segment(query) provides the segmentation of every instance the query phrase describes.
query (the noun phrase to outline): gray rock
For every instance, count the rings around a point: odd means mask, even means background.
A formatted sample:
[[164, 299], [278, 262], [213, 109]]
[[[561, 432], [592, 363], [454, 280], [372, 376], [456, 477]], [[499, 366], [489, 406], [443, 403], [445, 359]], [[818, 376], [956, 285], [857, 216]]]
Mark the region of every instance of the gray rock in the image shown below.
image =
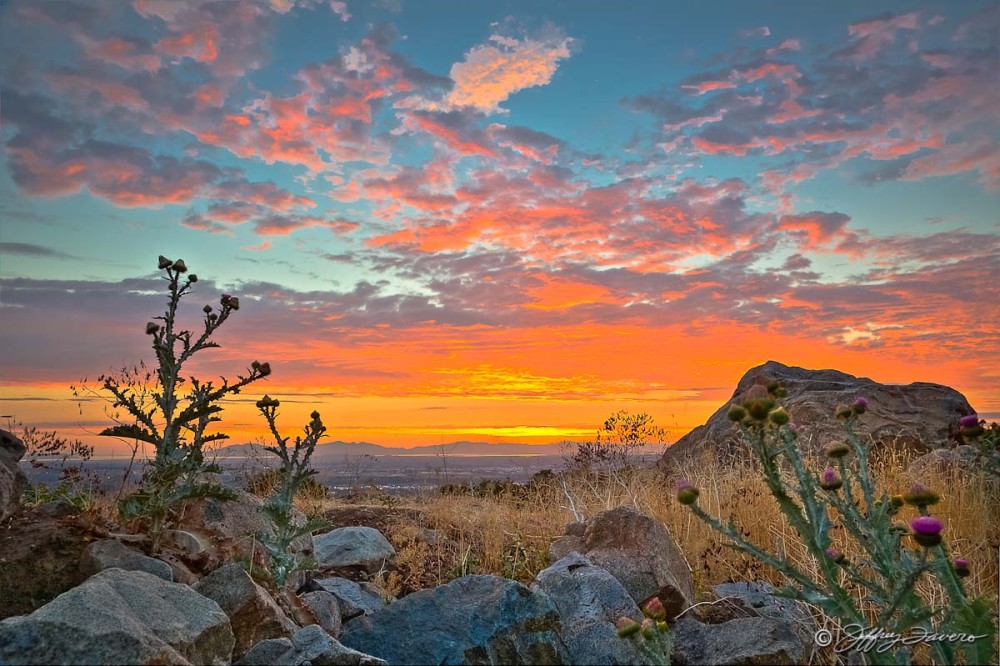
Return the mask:
[[347, 648], [316, 625], [311, 625], [296, 632], [292, 639], [270, 639], [256, 645], [247, 653], [239, 663], [248, 666], [265, 666], [269, 665], [282, 666], [386, 666], [385, 660]]
[[628, 617], [641, 622], [642, 614], [638, 606], [622, 585], [607, 571], [592, 564], [588, 559], [574, 552], [538, 574], [531, 589], [543, 591], [551, 599], [560, 615], [561, 627], [559, 635], [566, 648], [570, 664], [606, 664], [623, 665], [643, 663], [644, 659], [631, 642], [619, 639], [615, 622], [622, 617]]
[[[220, 564], [240, 558], [252, 558], [255, 553], [259, 556], [262, 550], [255, 538], [257, 534], [273, 534], [273, 527], [270, 520], [263, 511], [264, 500], [243, 490], [236, 490], [237, 496], [234, 500], [223, 500], [215, 498], [202, 498], [192, 501], [187, 508], [183, 520], [176, 528], [187, 535], [172, 534], [170, 539], [183, 549], [207, 549], [199, 553], [207, 560]], [[308, 534], [292, 542], [290, 551], [304, 556], [312, 553], [312, 540]], [[296, 510], [293, 514], [296, 524], [305, 524], [307, 518]]]
[[872, 437], [876, 445], [891, 443], [922, 451], [946, 447], [958, 432], [958, 421], [961, 416], [975, 412], [962, 394], [947, 386], [922, 382], [900, 385], [881, 384], [867, 378], [860, 378], [835, 370], [809, 370], [769, 361], [748, 371], [739, 382], [731, 399], [721, 406], [704, 425], [697, 427], [666, 449], [661, 463], [667, 470], [679, 468], [684, 461], [703, 451], [721, 457], [741, 451], [739, 430], [725, 417], [731, 403], [738, 400], [756, 383], [780, 382], [789, 394], [781, 402], [799, 428], [798, 439], [800, 445], [817, 449], [843, 439], [843, 425], [833, 416], [837, 404], [851, 404], [859, 395], [869, 401], [868, 412], [858, 419], [856, 431], [863, 442]]
[[0, 623], [0, 663], [13, 665], [47, 663], [76, 664], [137, 664], [141, 663], [202, 664], [229, 664], [234, 638], [228, 617], [217, 604], [183, 585], [168, 582], [145, 572], [109, 569], [99, 573], [27, 616], [8, 618]]
[[395, 550], [386, 538], [375, 528], [361, 526], [338, 528], [313, 538], [315, 558], [319, 568], [358, 567], [370, 574], [378, 571], [395, 558]]
[[572, 553], [581, 553], [585, 551], [584, 539], [582, 535], [568, 534], [557, 539], [550, 544], [548, 551], [549, 562], [554, 563], [564, 558]]
[[663, 604], [669, 619], [674, 618], [693, 604], [694, 586], [692, 574], [685, 558], [666, 527], [657, 520], [630, 507], [618, 507], [599, 514], [589, 521], [584, 538], [585, 555], [594, 564], [607, 570], [620, 582], [640, 607], [653, 597], [658, 597]]
[[793, 664], [803, 663], [805, 647], [790, 625], [786, 622], [768, 617], [734, 619], [721, 624], [710, 625], [688, 618], [683, 618], [673, 625], [673, 651], [671, 663], [677, 666], [700, 664], [728, 665]]
[[[739, 617], [768, 617], [789, 624], [805, 645], [812, 644], [816, 628], [815, 622], [807, 606], [797, 601], [782, 597], [774, 596], [775, 589], [766, 581], [759, 581], [752, 583], [741, 582], [716, 585], [713, 590], [718, 600], [710, 607], [720, 609], [727, 621]], [[706, 619], [704, 612], [701, 620], [711, 623], [711, 619]]]
[[950, 472], [967, 473], [987, 467], [985, 458], [981, 457], [978, 450], [970, 445], [960, 445], [953, 449], [938, 449], [914, 459], [907, 468], [907, 474], [916, 481], [925, 481], [928, 475]]
[[474, 575], [460, 578], [435, 588], [419, 591], [404, 597], [377, 614], [361, 617], [346, 625], [340, 640], [347, 646], [380, 657], [393, 664], [561, 664], [567, 661], [566, 652], [558, 636], [560, 625], [558, 611], [548, 596], [514, 581], [487, 575]]
[[335, 638], [339, 636], [342, 625], [342, 619], [340, 605], [336, 596], [326, 590], [319, 590], [302, 594], [299, 598], [315, 619], [318, 625]]
[[8, 431], [0, 429], [0, 521], [7, 519], [19, 508], [22, 494], [29, 486], [28, 480], [19, 466], [19, 462], [26, 452], [26, 447], [21, 440]]
[[583, 521], [575, 521], [567, 524], [567, 525], [564, 531], [565, 535], [582, 537], [586, 534], [587, 523]]
[[342, 619], [345, 622], [361, 615], [370, 615], [383, 610], [386, 606], [386, 602], [380, 589], [368, 582], [358, 583], [344, 578], [334, 577], [313, 580], [310, 587], [330, 593], [337, 599]]
[[106, 569], [115, 568], [131, 571], [144, 571], [170, 582], [174, 581], [173, 572], [169, 564], [158, 559], [153, 558], [137, 552], [127, 547], [115, 539], [106, 539], [91, 543], [84, 549], [80, 559], [80, 571], [85, 575], [92, 575]]
[[237, 658], [261, 640], [290, 636], [296, 631], [297, 627], [265, 590], [254, 582], [250, 576], [239, 564], [231, 563], [216, 570], [193, 586], [196, 592], [216, 602], [229, 618], [235, 638], [233, 654]]
[[50, 518], [60, 518], [79, 514], [81, 509], [64, 499], [56, 499], [44, 503], [35, 507], [38, 513]]

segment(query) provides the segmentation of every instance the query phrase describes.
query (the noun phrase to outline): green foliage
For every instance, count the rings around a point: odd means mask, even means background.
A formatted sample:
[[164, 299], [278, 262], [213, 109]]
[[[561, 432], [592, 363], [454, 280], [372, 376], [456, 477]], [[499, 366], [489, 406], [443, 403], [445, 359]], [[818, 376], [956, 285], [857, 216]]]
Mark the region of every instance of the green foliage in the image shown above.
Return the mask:
[[183, 260], [172, 261], [160, 255], [158, 266], [164, 272], [168, 290], [168, 299], [165, 313], [146, 324], [145, 331], [151, 338], [156, 359], [155, 386], [152, 390], [141, 382], [118, 376], [101, 376], [102, 389], [113, 396], [113, 407], [125, 409], [134, 419], [134, 423], [117, 425], [102, 431], [101, 435], [135, 440], [152, 444], [156, 454], [144, 476], [142, 489], [124, 498], [119, 505], [125, 518], [142, 517], [149, 518], [150, 552], [157, 553], [161, 537], [172, 508], [180, 502], [199, 497], [233, 498], [235, 493], [217, 483], [205, 480], [203, 475], [220, 471], [205, 460], [205, 445], [225, 439], [226, 435], [208, 429], [220, 420], [221, 400], [270, 374], [269, 364], [254, 362], [246, 375], [231, 384], [223, 377], [220, 386], [182, 375], [183, 366], [198, 352], [220, 346], [211, 339], [213, 335], [239, 308], [239, 299], [226, 294], [221, 297], [218, 313], [211, 305], [204, 305], [200, 332], [180, 329], [177, 320], [180, 301], [190, 293], [198, 278], [188, 270]]
[[[968, 574], [966, 561], [949, 559], [946, 542], [941, 537], [942, 524], [927, 509], [939, 500], [937, 492], [918, 484], [903, 495], [878, 494], [868, 465], [868, 450], [855, 433], [854, 424], [867, 410], [867, 401], [859, 397], [853, 405], [839, 405], [835, 414], [843, 423], [847, 443], [828, 447], [828, 467], [820, 474], [808, 469], [797, 445], [796, 429], [778, 403], [785, 390], [776, 385], [752, 387], [741, 402], [729, 408], [728, 417], [739, 425], [756, 458], [770, 492], [790, 525], [795, 529], [817, 566], [818, 576], [814, 577], [783, 555], [774, 555], [746, 540], [731, 518], [726, 524], [705, 512], [697, 503], [697, 494], [685, 480], [679, 483], [679, 496], [695, 515], [729, 539], [733, 547], [751, 555], [784, 575], [791, 583], [777, 594], [814, 604], [842, 625], [868, 626], [903, 636], [914, 630], [942, 634], [963, 633], [983, 637], [971, 643], [932, 642], [931, 648], [938, 663], [956, 663], [956, 651], [963, 652], [967, 663], [982, 663], [981, 656], [990, 653], [997, 630], [983, 600], [968, 598], [960, 577]], [[915, 590], [923, 576], [934, 576], [948, 595], [948, 604], [932, 608]], [[911, 663], [911, 645], [901, 643], [892, 651], [871, 650], [864, 656], [873, 663]], [[836, 527], [855, 542], [862, 556], [853, 562], [832, 547], [831, 531]], [[848, 584], [864, 590], [863, 603], [875, 612], [872, 624], [848, 589]], [[906, 503], [916, 508], [920, 515], [908, 525], [895, 520]]]
[[58, 485], [50, 488], [44, 484], [37, 484], [26, 491], [23, 501], [30, 505], [39, 505], [50, 501], [65, 500], [82, 511], [92, 509], [97, 499], [93, 488], [96, 484], [96, 479], [91, 475], [85, 475], [82, 464], [67, 464], [68, 462], [81, 463], [91, 460], [95, 448], [78, 440], [71, 440], [57, 436], [57, 431], [42, 431], [35, 427], [26, 425], [10, 417], [7, 424], [7, 431], [16, 432], [27, 450], [21, 461], [34, 468], [61, 469]]
[[296, 438], [292, 447], [288, 446], [289, 438], [280, 436], [276, 423], [278, 400], [265, 396], [257, 404], [276, 442], [276, 446], [266, 446], [266, 450], [278, 456], [281, 466], [275, 470], [277, 477], [271, 493], [262, 508], [274, 527], [273, 533], [261, 533], [256, 536], [267, 553], [271, 578], [279, 589], [284, 587], [290, 574], [315, 565], [311, 560], [303, 560], [290, 550], [294, 541], [326, 526], [327, 522], [320, 520], [309, 520], [302, 524], [297, 523], [293, 513], [295, 496], [309, 484], [316, 484], [312, 477], [318, 472], [310, 467], [310, 459], [320, 438], [324, 436], [326, 430], [317, 411], [312, 412], [310, 422], [304, 427], [304, 436]]

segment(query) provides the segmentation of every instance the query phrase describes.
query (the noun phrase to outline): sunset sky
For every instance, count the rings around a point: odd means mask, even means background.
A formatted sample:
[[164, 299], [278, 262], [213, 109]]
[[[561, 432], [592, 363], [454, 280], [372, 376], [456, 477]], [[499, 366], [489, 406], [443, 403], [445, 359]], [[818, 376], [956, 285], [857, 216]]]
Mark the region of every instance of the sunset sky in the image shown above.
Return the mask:
[[183, 312], [191, 327], [224, 290], [240, 297], [242, 306], [192, 372], [233, 377], [255, 359], [272, 363], [273, 375], [228, 405], [223, 424], [236, 443], [259, 436], [264, 423], [251, 404], [265, 392], [283, 401], [280, 425], [292, 433], [318, 408], [335, 439], [405, 446], [467, 440], [537, 443], [588, 438], [614, 409], [649, 412], [674, 440], [722, 405], [746, 370], [769, 359], [810, 368], [832, 367], [885, 382], [933, 381], [955, 387], [984, 415], [1000, 418], [1000, 85], [997, 2], [677, 2], [358, 0], [132, 1], [4, 0], [0, 5], [2, 155], [0, 171], [0, 414], [90, 440], [110, 422], [98, 400], [77, 405], [68, 386], [152, 355], [143, 327], [165, 304], [156, 255], [184, 259], [200, 279]]

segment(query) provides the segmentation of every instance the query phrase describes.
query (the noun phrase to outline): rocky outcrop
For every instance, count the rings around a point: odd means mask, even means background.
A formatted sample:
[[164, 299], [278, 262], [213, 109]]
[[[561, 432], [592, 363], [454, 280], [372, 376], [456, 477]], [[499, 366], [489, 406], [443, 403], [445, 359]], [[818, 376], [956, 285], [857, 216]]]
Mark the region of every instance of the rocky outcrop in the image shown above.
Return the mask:
[[565, 646], [570, 664], [594, 664], [623, 665], [643, 663], [644, 659], [631, 642], [618, 639], [616, 621], [622, 617], [628, 617], [641, 622], [642, 614], [636, 603], [622, 585], [607, 571], [594, 565], [579, 553], [572, 553], [538, 574], [531, 589], [543, 591], [553, 602], [560, 616], [559, 636]]
[[339, 603], [335, 595], [323, 590], [319, 590], [300, 594], [298, 599], [308, 610], [315, 622], [329, 634], [335, 638], [339, 636], [343, 622]]
[[701, 607], [701, 620], [710, 624], [718, 624], [737, 618], [767, 617], [787, 624], [796, 634], [804, 645], [812, 645], [816, 627], [815, 622], [807, 606], [801, 602], [774, 595], [775, 589], [765, 580], [751, 583], [743, 582], [726, 583], [717, 585], [712, 589], [718, 600], [712, 604]]
[[11, 618], [0, 622], [0, 664], [17, 664], [62, 663], [67, 664], [229, 664], [234, 642], [229, 619], [217, 603], [204, 597], [185, 585], [171, 583], [146, 572], [109, 569], [97, 574], [29, 615]]
[[255, 583], [247, 572], [239, 564], [231, 563], [216, 570], [193, 586], [196, 592], [216, 602], [229, 618], [235, 640], [233, 655], [236, 659], [261, 640], [291, 636], [298, 628], [264, 589]]
[[157, 576], [169, 582], [173, 582], [173, 572], [169, 564], [162, 561], [137, 552], [127, 547], [115, 539], [104, 539], [89, 544], [82, 553], [79, 568], [83, 574], [89, 576], [106, 569], [115, 568], [131, 571], [143, 571]]
[[809, 370], [769, 361], [748, 371], [739, 382], [731, 399], [721, 406], [704, 425], [699, 426], [667, 448], [662, 462], [668, 469], [699, 452], [709, 451], [718, 456], [730, 455], [739, 449], [739, 430], [725, 417], [730, 404], [739, 400], [753, 385], [780, 382], [788, 394], [781, 402], [799, 428], [798, 437], [800, 444], [821, 448], [834, 441], [843, 441], [842, 424], [835, 419], [834, 412], [838, 404], [851, 404], [858, 396], [868, 399], [868, 411], [857, 423], [856, 431], [864, 442], [870, 436], [876, 445], [890, 443], [922, 451], [946, 447], [958, 432], [958, 418], [975, 412], [963, 395], [954, 389], [938, 384], [919, 382], [904, 385], [882, 384], [867, 378], [860, 378], [835, 370]]
[[315, 624], [300, 630], [290, 640], [285, 638], [266, 640], [256, 645], [237, 663], [250, 666], [386, 666], [386, 661], [346, 647]]
[[654, 518], [645, 515], [630, 507], [619, 507], [598, 514], [588, 522], [583, 538], [582, 548], [587, 560], [606, 570], [619, 581], [640, 607], [653, 597], [659, 597], [671, 619], [693, 604], [694, 588], [692, 574], [685, 558], [666, 527]]
[[914, 459], [907, 468], [907, 474], [915, 481], [925, 481], [928, 475], [948, 473], [966, 474], [989, 468], [987, 460], [976, 447], [969, 445], [960, 445], [953, 449], [938, 449]]
[[558, 610], [548, 596], [514, 581], [487, 575], [474, 575], [460, 578], [434, 589], [422, 590], [404, 597], [374, 615], [361, 617], [346, 625], [340, 640], [347, 646], [379, 657], [393, 664], [564, 664], [568, 659], [558, 635], [560, 627]]
[[0, 521], [4, 520], [13, 514], [20, 505], [20, 497], [28, 487], [28, 481], [20, 467], [19, 462], [26, 452], [26, 447], [21, 440], [8, 431], [0, 429]]
[[371, 615], [384, 609], [387, 605], [382, 592], [377, 586], [367, 582], [358, 583], [345, 578], [335, 577], [312, 580], [308, 585], [311, 590], [322, 591], [333, 595], [337, 600], [342, 621], [346, 622], [354, 618], [364, 615]]
[[338, 528], [324, 534], [313, 536], [314, 556], [321, 569], [346, 568], [358, 568], [370, 574], [378, 571], [395, 558], [395, 550], [388, 540], [376, 528], [353, 526]]

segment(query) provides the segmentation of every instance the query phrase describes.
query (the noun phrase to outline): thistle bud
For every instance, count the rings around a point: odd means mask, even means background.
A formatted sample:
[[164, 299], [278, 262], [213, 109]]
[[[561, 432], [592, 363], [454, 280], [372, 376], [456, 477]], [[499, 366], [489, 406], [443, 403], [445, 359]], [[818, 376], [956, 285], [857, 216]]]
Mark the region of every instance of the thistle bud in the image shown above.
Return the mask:
[[183, 259], [177, 259], [173, 264], [173, 269], [179, 273], [183, 273], [187, 271], [186, 265]]
[[836, 471], [831, 467], [827, 467], [822, 474], [820, 478], [820, 487], [825, 490], [833, 492], [841, 488], [843, 484], [843, 482]]
[[766, 388], [769, 394], [774, 397], [779, 399], [787, 396], [787, 391], [778, 381], [774, 381], [767, 384]]
[[953, 565], [957, 576], [962, 577], [966, 577], [970, 575], [969, 564], [968, 560], [961, 558], [957, 558], [953, 560]]
[[658, 621], [666, 619], [666, 611], [661, 601], [658, 597], [654, 597], [648, 601], [643, 608], [643, 614], [648, 618]]
[[148, 322], [146, 326], [146, 335], [152, 335], [159, 331], [160, 327], [157, 323], [153, 322]]
[[867, 411], [868, 406], [868, 402], [866, 398], [862, 397], [857, 397], [851, 406], [853, 413], [858, 415], [863, 414]]
[[229, 300], [229, 306], [231, 310], [235, 311], [239, 310], [239, 301], [238, 297], [231, 297]]
[[203, 307], [203, 311], [207, 314], [211, 313], [213, 309], [211, 305], [207, 304]]
[[276, 407], [280, 405], [280, 402], [276, 399], [271, 398], [270, 396], [265, 394], [265, 396], [261, 400], [257, 401], [256, 406], [259, 408]]
[[261, 376], [264, 377], [268, 376], [271, 372], [271, 368], [268, 362], [259, 364], [258, 371]]
[[827, 447], [826, 453], [828, 457], [836, 459], [842, 458], [849, 454], [851, 449], [846, 443], [837, 443]]
[[251, 363], [251, 367], [254, 371], [255, 370], [259, 369], [260, 365], [260, 363], [256, 360]]
[[220, 303], [223, 307], [224, 306], [228, 305], [230, 301], [233, 297], [229, 294], [222, 294], [220, 298]]
[[196, 274], [192, 274], [188, 277], [188, 281], [191, 283], [195, 283], [198, 281], [198, 277]]
[[699, 491], [696, 487], [692, 485], [686, 480], [682, 479], [677, 483], [677, 498], [680, 503], [684, 505], [690, 505], [695, 503], [699, 495]]
[[832, 560], [838, 564], [847, 564], [848, 560], [843, 554], [836, 550], [832, 548], [828, 548], [825, 552], [826, 557]]
[[173, 262], [162, 255], [158, 256], [158, 268], [161, 270], [165, 269], [171, 266]]
[[620, 638], [626, 638], [635, 635], [641, 629], [641, 624], [632, 619], [627, 617], [621, 617], [616, 621], [617, 633]]
[[851, 417], [854, 413], [852, 407], [844, 404], [838, 404], [835, 410], [836, 418], [841, 419], [846, 419]]
[[902, 497], [905, 503], [918, 507], [926, 507], [937, 503], [940, 499], [939, 494], [922, 484], [916, 483]]
[[727, 413], [727, 418], [731, 421], [736, 422], [740, 422], [745, 418], [747, 414], [746, 410], [742, 407], [738, 405], [731, 405]]
[[778, 407], [769, 413], [769, 418], [771, 422], [778, 426], [785, 425], [789, 422], [790, 418], [786, 410], [782, 407]]
[[911, 531], [909, 527], [904, 522], [898, 521], [889, 526], [889, 532], [901, 536], [906, 536], [910, 535]]
[[319, 421], [320, 419], [320, 414], [319, 412], [314, 410], [310, 415], [310, 416], [313, 421]]
[[641, 627], [643, 637], [648, 640], [651, 640], [655, 638], [656, 630], [656, 625], [654, 621], [648, 618], [644, 618]]

